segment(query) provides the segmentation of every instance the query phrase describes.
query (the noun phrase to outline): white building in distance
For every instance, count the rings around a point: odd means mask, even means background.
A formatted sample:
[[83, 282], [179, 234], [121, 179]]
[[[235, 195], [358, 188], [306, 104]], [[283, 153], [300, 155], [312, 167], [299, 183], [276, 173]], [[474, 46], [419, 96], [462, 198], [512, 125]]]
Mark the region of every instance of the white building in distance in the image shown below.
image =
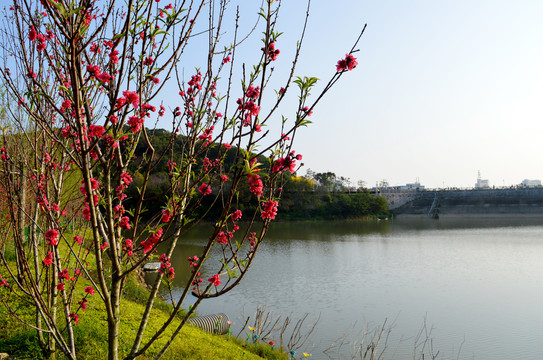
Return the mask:
[[522, 187], [530, 188], [537, 187], [541, 187], [542, 185], [541, 180], [534, 180], [524, 179], [520, 185]]
[[409, 183], [405, 185], [401, 185], [397, 187], [400, 190], [414, 190], [418, 191], [426, 189], [425, 188], [425, 186], [420, 184], [419, 182], [414, 182], [416, 183]]
[[477, 181], [475, 185], [475, 189], [486, 189], [490, 188], [488, 179], [481, 179], [481, 175], [479, 170]]

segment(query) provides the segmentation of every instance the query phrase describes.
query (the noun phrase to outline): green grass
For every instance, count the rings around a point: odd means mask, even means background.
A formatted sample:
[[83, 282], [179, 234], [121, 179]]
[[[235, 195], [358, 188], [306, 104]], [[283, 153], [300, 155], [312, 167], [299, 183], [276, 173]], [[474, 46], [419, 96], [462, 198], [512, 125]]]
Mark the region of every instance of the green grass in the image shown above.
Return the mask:
[[[216, 360], [237, 359], [248, 360], [265, 358], [282, 360], [288, 359], [287, 355], [276, 350], [272, 351], [268, 344], [245, 344], [242, 340], [207, 333], [190, 325], [186, 325], [164, 355], [163, 359], [212, 359]], [[88, 298], [87, 310], [79, 313], [79, 324], [74, 326], [77, 354], [79, 359], [107, 359], [107, 322], [103, 303], [97, 294]], [[5, 307], [0, 305], [0, 353], [5, 352], [18, 359], [44, 359], [45, 355], [41, 350], [37, 338], [36, 331], [25, 326], [9, 314]], [[120, 327], [119, 350], [121, 358], [129, 352], [145, 306], [141, 302], [149, 291], [132, 278], [127, 283], [125, 290], [125, 297], [122, 301], [122, 317]], [[149, 339], [166, 319], [171, 306], [163, 301], [158, 301], [152, 312], [144, 340]], [[0, 295], [3, 300], [8, 300], [16, 313], [33, 324], [34, 308], [20, 299], [9, 295], [5, 288], [0, 288]], [[176, 319], [169, 328], [149, 349], [140, 359], [152, 359], [162, 348], [181, 320]], [[83, 297], [83, 289], [90, 284], [85, 279], [79, 279], [75, 291], [74, 302]], [[65, 359], [62, 353], [57, 352], [57, 359]], [[6, 272], [1, 265], [0, 273]]]

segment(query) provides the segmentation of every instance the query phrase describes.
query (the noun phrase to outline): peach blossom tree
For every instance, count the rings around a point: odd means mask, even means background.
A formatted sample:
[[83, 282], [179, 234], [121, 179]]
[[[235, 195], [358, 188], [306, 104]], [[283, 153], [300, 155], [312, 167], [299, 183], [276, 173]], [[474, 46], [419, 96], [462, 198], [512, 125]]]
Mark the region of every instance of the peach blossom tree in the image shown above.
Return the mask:
[[[75, 328], [90, 302], [102, 302], [108, 334], [108, 359], [132, 359], [147, 352], [154, 342], [162, 344], [156, 358], [162, 356], [201, 301], [229, 292], [245, 277], [280, 207], [282, 173], [298, 169], [301, 156], [292, 148], [298, 129], [310, 123], [308, 119], [317, 104], [340, 77], [358, 64], [353, 54], [360, 36], [345, 57], [330, 66], [330, 80], [313, 96], [317, 78], [296, 76], [296, 67], [306, 29], [307, 15], [292, 57], [288, 58], [281, 51], [281, 34], [276, 26], [282, 2], [265, 0], [255, 19], [255, 29], [248, 35], [261, 37], [260, 45], [251, 50], [259, 58], [249, 65], [238, 54], [248, 34], [237, 34], [239, 17], [228, 15], [228, 1], [202, 0], [127, 0], [119, 3], [113, 0], [16, 0], [5, 9], [1, 42], [4, 62], [0, 69], [3, 84], [2, 137], [0, 168], [2, 235], [0, 242], [0, 298], [13, 315], [35, 330], [47, 355], [60, 351], [66, 358], [77, 359]], [[191, 272], [185, 287], [172, 302], [171, 312], [158, 330], [147, 329], [161, 286], [170, 286], [176, 271], [169, 262], [174, 249], [211, 203], [222, 209], [210, 226], [206, 247], [188, 260]], [[151, 286], [128, 350], [119, 348], [120, 323], [123, 316], [121, 301], [126, 280], [153, 256], [161, 262], [160, 272]], [[151, 172], [160, 161], [168, 161], [167, 202], [157, 214], [145, 213]], [[247, 187], [258, 206], [251, 213], [237, 208], [237, 194], [242, 186]], [[169, 124], [167, 150], [156, 151], [153, 143], [156, 124]], [[9, 305], [13, 299], [25, 300], [35, 308], [35, 321], [28, 321]], [[189, 70], [185, 64], [193, 50], [204, 45], [206, 49], [199, 68]], [[288, 117], [278, 114], [280, 106], [289, 95], [298, 100]], [[279, 61], [290, 63], [290, 71], [283, 75], [272, 72]], [[211, 249], [220, 248], [221, 261], [209, 261]], [[8, 244], [15, 249], [15, 263], [5, 257]], [[144, 146], [143, 156], [135, 162], [136, 146]], [[126, 193], [138, 177], [137, 192]], [[227, 155], [234, 159], [230, 165], [225, 162]]]

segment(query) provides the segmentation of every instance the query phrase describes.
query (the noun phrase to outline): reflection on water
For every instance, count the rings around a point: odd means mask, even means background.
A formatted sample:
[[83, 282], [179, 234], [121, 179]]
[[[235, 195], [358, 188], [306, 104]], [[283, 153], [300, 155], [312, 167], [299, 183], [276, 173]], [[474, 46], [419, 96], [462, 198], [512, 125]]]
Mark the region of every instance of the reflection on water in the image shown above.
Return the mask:
[[[266, 305], [271, 311], [299, 318], [309, 312], [315, 320], [321, 314], [313, 346], [307, 348], [313, 359], [328, 358], [321, 352], [348, 331], [381, 324], [386, 319], [395, 323], [388, 349], [395, 359], [412, 359], [414, 337], [424, 322], [433, 327], [434, 347], [440, 350], [440, 358], [481, 359], [543, 359], [543, 310], [543, 291], [541, 285], [543, 278], [543, 219], [439, 219], [398, 219], [393, 221], [367, 222], [331, 222], [275, 223], [261, 248], [253, 267], [242, 284], [224, 297], [203, 302], [199, 313], [225, 312], [241, 327], [243, 314], [252, 315], [258, 305]], [[185, 237], [175, 252], [172, 261], [176, 269], [176, 283], [183, 287], [189, 270], [186, 258], [200, 252], [208, 232], [201, 228]], [[347, 351], [342, 357], [351, 358]]]

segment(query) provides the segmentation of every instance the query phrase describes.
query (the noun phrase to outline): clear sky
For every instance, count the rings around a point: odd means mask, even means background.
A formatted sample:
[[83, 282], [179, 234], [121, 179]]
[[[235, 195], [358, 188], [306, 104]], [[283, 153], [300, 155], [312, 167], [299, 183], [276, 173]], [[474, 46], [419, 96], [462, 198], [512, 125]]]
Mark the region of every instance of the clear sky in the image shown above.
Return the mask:
[[[418, 178], [426, 187], [472, 187], [476, 181], [478, 172], [494, 186], [519, 184], [523, 179], [543, 179], [543, 22], [543, 0], [428, 0], [398, 1], [338, 0], [333, 1], [313, 0], [309, 28], [300, 68], [305, 74], [327, 79], [334, 70], [335, 64], [350, 48], [363, 24], [367, 23], [368, 27], [358, 47], [358, 68], [344, 76], [341, 82], [318, 107], [312, 117], [313, 124], [301, 132], [295, 149], [304, 155], [305, 167], [317, 172], [331, 171], [351, 179], [353, 183], [363, 179], [369, 187], [385, 178], [392, 186], [413, 182]], [[300, 0], [283, 0], [281, 30], [297, 32], [304, 9]]]
[[[295, 150], [304, 156], [301, 176], [309, 169], [318, 172], [330, 171], [350, 179], [354, 185], [361, 179], [370, 187], [385, 179], [392, 185], [411, 183], [418, 179], [427, 187], [471, 187], [475, 184], [478, 172], [494, 186], [518, 185], [523, 179], [543, 179], [543, 0], [312, 0], [309, 26], [297, 74], [322, 78], [321, 86], [334, 74], [336, 62], [346, 54], [365, 23], [369, 25], [358, 47], [358, 67], [344, 76], [340, 82], [316, 108], [312, 117], [313, 123], [298, 134]], [[285, 33], [276, 44], [281, 51], [276, 73], [286, 76], [296, 38], [300, 31], [306, 7], [305, 0], [281, 0], [282, 10], [277, 29]], [[237, 3], [241, 5], [240, 33], [246, 33], [253, 26], [260, 0], [230, 0], [231, 19]], [[257, 32], [257, 43], [247, 42], [240, 55], [260, 56], [260, 45]], [[181, 66], [187, 77], [191, 74], [195, 65], [202, 63], [203, 58], [193, 58]], [[174, 106], [179, 100], [176, 91], [165, 96], [164, 102]], [[284, 115], [293, 117], [296, 102], [292, 100]], [[205, 34], [202, 41], [196, 41], [196, 47], [205, 47]], [[158, 126], [168, 127], [167, 123]]]
[[[318, 172], [331, 171], [356, 183], [362, 179], [369, 188], [385, 178], [391, 186], [411, 183], [418, 179], [427, 187], [474, 187], [479, 170], [483, 179], [488, 179], [491, 186], [516, 185], [524, 179], [543, 179], [543, 0], [312, 0], [308, 30], [297, 74], [321, 78], [321, 87], [334, 74], [337, 61], [345, 56], [365, 23], [368, 27], [358, 46], [358, 67], [345, 75], [314, 112], [311, 125], [298, 133], [294, 150], [304, 156], [301, 176], [309, 169]], [[305, 0], [281, 0], [282, 12], [276, 29], [285, 32], [276, 43], [281, 52], [275, 73], [285, 80], [296, 40], [300, 32], [306, 8]], [[231, 0], [229, 18], [232, 18], [237, 4], [241, 5], [240, 34], [245, 34], [253, 27], [260, 0]], [[260, 35], [256, 32], [256, 42], [245, 42], [239, 52], [250, 66], [252, 58], [260, 56]], [[193, 73], [194, 65], [205, 63], [205, 57], [191, 57], [181, 65], [186, 77]], [[296, 108], [295, 93], [294, 97], [283, 113], [292, 118]], [[163, 100], [174, 106], [179, 101], [175, 90]], [[195, 42], [197, 48], [205, 48], [206, 34]], [[231, 34], [226, 28], [223, 35], [227, 40]]]

